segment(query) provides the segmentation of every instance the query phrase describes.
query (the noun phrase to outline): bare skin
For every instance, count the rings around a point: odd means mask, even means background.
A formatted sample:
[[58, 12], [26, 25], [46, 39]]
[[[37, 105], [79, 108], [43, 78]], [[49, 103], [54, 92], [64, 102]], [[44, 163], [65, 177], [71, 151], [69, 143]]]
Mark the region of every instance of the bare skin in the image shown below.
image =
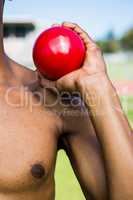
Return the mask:
[[[81, 36], [84, 41], [86, 45], [86, 58], [82, 68], [63, 77], [56, 82], [52, 83], [60, 90], [75, 91], [79, 91], [82, 95], [83, 98], [85, 94], [84, 101], [87, 107], [91, 114], [91, 121], [96, 132], [97, 137], [102, 150], [103, 160], [105, 169], [106, 185], [107, 187], [105, 193], [107, 194], [106, 199], [115, 200], [133, 200], [133, 192], [132, 188], [133, 182], [133, 152], [132, 135], [132, 131], [127, 119], [124, 114], [118, 97], [116, 91], [108, 77], [106, 70], [106, 66], [100, 49], [95, 43], [78, 25], [66, 22], [63, 25], [73, 29]], [[89, 186], [89, 179], [85, 179], [88, 181], [86, 186]], [[81, 160], [78, 162], [82, 162], [83, 156], [81, 155]], [[86, 193], [90, 190], [86, 187]], [[90, 123], [89, 117], [87, 122]], [[88, 168], [84, 168], [89, 172]], [[85, 178], [83, 182], [84, 187]], [[82, 129], [82, 133], [85, 131]], [[71, 149], [69, 148], [71, 154]], [[80, 147], [79, 154], [81, 150]], [[86, 199], [88, 197], [86, 194]]]
[[[43, 105], [37, 106], [38, 98], [33, 93], [33, 91], [38, 91], [40, 88], [36, 79], [35, 72], [29, 70], [19, 65], [7, 57], [4, 52], [3, 45], [2, 32], [1, 33], [0, 54], [0, 124], [0, 156], [1, 160], [0, 167], [0, 200], [18, 200], [22, 199], [31, 200], [40, 200], [44, 199], [49, 200], [54, 199], [55, 193], [54, 188], [54, 171], [56, 159], [58, 138], [61, 133], [62, 125], [61, 121], [52, 111], [50, 115]], [[27, 86], [27, 91], [28, 99], [32, 99], [33, 102], [26, 106], [27, 100], [22, 94], [25, 89]], [[2, 15], [3, 1], [0, 1], [1, 17], [1, 31], [2, 31]], [[16, 89], [12, 87], [18, 87]]]
[[[1, 108], [0, 119], [2, 125], [0, 128], [1, 138], [0, 142], [1, 148], [1, 181], [0, 187], [1, 191], [0, 196], [1, 200], [18, 200], [22, 199], [33, 200], [35, 199], [40, 200], [45, 199], [51, 200], [55, 198], [54, 176], [54, 172], [59, 141], [61, 141], [63, 146], [68, 154], [75, 172], [87, 200], [88, 199], [95, 199], [100, 200], [107, 199], [116, 200], [124, 198], [130, 200], [133, 196], [131, 188], [132, 182], [132, 149], [130, 128], [124, 116], [117, 96], [114, 96], [115, 91], [107, 76], [105, 65], [101, 52], [97, 46], [79, 26], [69, 23], [62, 24], [73, 29], [82, 37], [86, 46], [86, 59], [81, 69], [66, 76], [55, 82], [51, 82], [41, 77], [41, 84], [45, 87], [54, 87], [61, 91], [79, 91], [82, 95], [87, 93], [87, 97], [84, 101], [87, 106], [81, 106], [75, 107], [78, 114], [76, 117], [71, 115], [57, 115], [63, 113], [67, 110], [71, 113], [75, 112], [75, 108], [70, 103], [69, 107], [63, 106], [58, 103], [56, 105], [49, 108], [43, 105], [43, 100], [40, 101], [39, 95], [43, 94], [43, 90], [40, 86], [40, 82], [36, 78], [35, 73], [15, 63], [5, 55], [3, 48], [2, 36], [1, 34], [0, 63], [0, 69], [1, 91], [0, 104]], [[47, 103], [49, 104], [56, 99], [55, 92], [51, 89], [47, 89]], [[26, 94], [32, 99], [32, 104], [26, 104], [28, 99], [21, 99], [21, 92], [27, 88]], [[14, 87], [18, 86], [19, 90], [13, 90], [8, 97], [8, 102], [4, 95]], [[85, 115], [86, 107], [91, 111], [91, 121], [88, 115]], [[97, 101], [100, 98], [102, 93], [102, 110]], [[119, 108], [119, 112], [111, 110], [112, 106]], [[20, 106], [14, 107], [11, 103], [17, 106], [20, 102], [27, 106]], [[102, 111], [105, 115], [96, 115]], [[127, 156], [127, 163], [122, 161]], [[93, 98], [95, 91], [97, 99]], [[103, 94], [101, 91], [101, 82]], [[83, 108], [85, 111], [81, 111]], [[112, 120], [114, 117], [116, 120]]]
[[[0, 0], [0, 83], [0, 156], [1, 160], [0, 165], [0, 199], [5, 200], [20, 200], [24, 199], [29, 200], [53, 200], [55, 197], [55, 186], [54, 175], [57, 153], [58, 149], [65, 148], [71, 160], [73, 167], [81, 185], [84, 193], [87, 199], [100, 199], [102, 200], [106, 198], [105, 173], [101, 154], [101, 150], [97, 140], [96, 135], [88, 115], [87, 118], [80, 115], [81, 107], [75, 108], [79, 112], [78, 117], [72, 117], [70, 123], [70, 117], [66, 115], [62, 116], [57, 114], [66, 111], [66, 106], [58, 103], [54, 106], [50, 107], [44, 105], [43, 99], [40, 99], [40, 95], [43, 95], [44, 90], [40, 87], [40, 83], [38, 79], [36, 79], [36, 73], [14, 62], [5, 54], [3, 46], [3, 26], [2, 24], [3, 8], [4, 1]], [[47, 89], [47, 93], [45, 96], [47, 105], [56, 100], [56, 95], [51, 89]], [[68, 110], [72, 112], [76, 110], [73, 107], [69, 106]], [[80, 161], [84, 160], [84, 164], [82, 167]], [[81, 146], [82, 151], [79, 152], [79, 146]], [[76, 138], [74, 133], [78, 132]], [[99, 174], [95, 173], [99, 170]]]
[[[0, 89], [0, 125], [0, 149], [1, 165], [0, 175], [1, 179], [0, 184], [0, 199], [5, 200], [12, 199], [16, 200], [21, 199], [28, 199], [26, 200], [36, 199], [40, 200], [44, 198], [47, 199], [54, 199], [54, 169], [56, 160], [57, 148], [57, 144], [58, 138], [60, 134], [61, 128], [61, 121], [58, 117], [53, 114], [47, 114], [47, 112], [43, 106], [34, 106], [37, 102], [37, 98], [33, 94], [31, 88], [31, 84], [26, 93], [31, 98], [34, 103], [32, 103], [32, 113], [31, 111], [30, 104], [26, 106], [21, 106], [21, 102], [26, 105], [27, 101], [21, 99], [22, 92], [26, 79], [24, 82], [16, 80], [15, 76], [21, 80], [25, 77], [34, 77], [31, 72], [19, 69], [19, 67], [17, 64], [17, 69], [19, 73], [16, 72], [14, 76], [10, 73], [6, 73], [6, 77], [8, 75], [14, 78], [8, 82], [8, 84], [2, 83]], [[15, 71], [16, 66], [13, 62], [11, 69]], [[8, 102], [5, 96], [9, 90], [11, 92], [8, 95]], [[17, 87], [17, 90], [12, 88], [13, 86]], [[19, 77], [20, 70], [21, 70], [21, 74]], [[1, 81], [3, 76], [0, 76]], [[28, 80], [27, 82], [27, 88], [28, 86]]]

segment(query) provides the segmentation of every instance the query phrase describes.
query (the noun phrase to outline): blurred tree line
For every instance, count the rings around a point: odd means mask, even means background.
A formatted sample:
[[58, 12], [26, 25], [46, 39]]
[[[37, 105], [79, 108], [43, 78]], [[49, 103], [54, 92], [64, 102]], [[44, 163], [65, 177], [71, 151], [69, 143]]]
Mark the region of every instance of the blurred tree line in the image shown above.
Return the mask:
[[107, 53], [111, 53], [121, 51], [133, 51], [133, 28], [132, 28], [126, 32], [120, 39], [116, 39], [116, 38], [113, 31], [111, 29], [108, 33], [104, 40], [101, 40], [97, 41], [98, 44], [101, 48], [103, 52]]

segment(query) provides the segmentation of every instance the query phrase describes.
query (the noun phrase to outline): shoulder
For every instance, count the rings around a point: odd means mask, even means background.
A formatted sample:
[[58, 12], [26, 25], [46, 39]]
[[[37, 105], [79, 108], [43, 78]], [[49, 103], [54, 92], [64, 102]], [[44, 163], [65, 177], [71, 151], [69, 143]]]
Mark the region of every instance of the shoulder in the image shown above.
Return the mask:
[[15, 75], [21, 80], [24, 85], [26, 85], [30, 83], [31, 82], [35, 82], [37, 78], [36, 75], [35, 70], [30, 69], [30, 67], [25, 66], [18, 63], [8, 57], [8, 62], [9, 62], [12, 69]]

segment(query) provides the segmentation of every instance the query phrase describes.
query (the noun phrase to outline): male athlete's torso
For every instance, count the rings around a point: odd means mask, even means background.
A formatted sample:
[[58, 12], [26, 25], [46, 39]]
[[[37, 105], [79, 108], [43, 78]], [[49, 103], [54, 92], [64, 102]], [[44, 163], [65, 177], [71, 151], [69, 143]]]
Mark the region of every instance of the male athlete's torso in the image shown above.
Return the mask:
[[0, 89], [0, 200], [45, 200], [53, 200], [55, 196], [54, 173], [57, 153], [57, 149], [58, 139], [61, 134], [62, 127], [62, 123], [59, 117], [54, 113], [48, 109], [42, 104], [40, 102], [39, 94], [34, 93], [39, 90], [36, 87], [33, 91], [27, 87], [26, 92], [24, 87], [17, 88], [7, 87], [2, 86]]

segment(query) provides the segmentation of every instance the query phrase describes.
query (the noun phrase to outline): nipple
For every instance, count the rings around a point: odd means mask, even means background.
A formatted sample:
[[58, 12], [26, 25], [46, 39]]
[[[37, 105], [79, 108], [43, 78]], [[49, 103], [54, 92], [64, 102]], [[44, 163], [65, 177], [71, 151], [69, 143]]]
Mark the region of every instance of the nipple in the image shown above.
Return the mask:
[[31, 169], [31, 173], [34, 178], [40, 179], [45, 175], [45, 171], [44, 167], [40, 164], [34, 164]]

